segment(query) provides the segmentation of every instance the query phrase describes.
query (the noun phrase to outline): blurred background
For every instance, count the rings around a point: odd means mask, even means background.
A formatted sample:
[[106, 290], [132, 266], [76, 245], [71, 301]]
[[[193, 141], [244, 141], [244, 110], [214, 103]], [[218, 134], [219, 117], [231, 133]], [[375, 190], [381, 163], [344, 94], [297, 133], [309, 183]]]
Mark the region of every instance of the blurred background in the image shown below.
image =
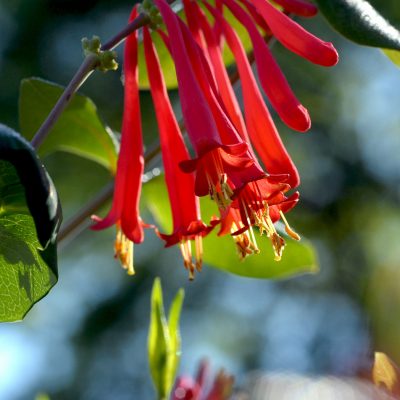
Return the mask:
[[[0, 400], [33, 399], [38, 392], [46, 392], [54, 399], [149, 399], [154, 397], [148, 370], [146, 348], [151, 284], [155, 276], [161, 276], [167, 305], [179, 287], [185, 287], [186, 295], [182, 320], [183, 353], [180, 372], [194, 373], [201, 358], [207, 357], [215, 368], [223, 368], [235, 375], [238, 386], [246, 385], [250, 371], [345, 376], [365, 376], [371, 368], [373, 350], [384, 351], [400, 364], [400, 247], [398, 243], [400, 235], [400, 72], [379, 50], [357, 46], [343, 39], [320, 16], [301, 23], [324, 40], [333, 41], [341, 56], [340, 64], [330, 69], [316, 67], [290, 53], [277, 44], [273, 50], [299, 99], [309, 108], [313, 122], [313, 129], [306, 135], [291, 132], [275, 119], [302, 178], [300, 205], [289, 215], [291, 224], [298, 232], [311, 239], [318, 252], [321, 270], [318, 275], [308, 275], [281, 281], [264, 281], [235, 277], [207, 267], [190, 284], [177, 249], [163, 250], [160, 241], [148, 232], [144, 244], [135, 248], [136, 277], [128, 277], [113, 259], [114, 229], [101, 232], [86, 231], [61, 246], [59, 261], [59, 282], [45, 299], [38, 303], [22, 323], [0, 325]], [[82, 61], [80, 38], [96, 34], [106, 40], [125, 24], [133, 1], [67, 0], [0, 0], [0, 121], [18, 130], [18, 96], [20, 79], [37, 76], [65, 85]], [[66, 220], [111, 179], [109, 173], [99, 165], [67, 154], [58, 153], [44, 160], [59, 191]], [[104, 121], [116, 131], [120, 130], [123, 96], [119, 72], [106, 74], [95, 73], [80, 90], [94, 100]], [[151, 143], [157, 135], [148, 92], [142, 95], [146, 142]], [[375, 1], [380, 10], [400, 28], [400, 9], [397, 0]]]

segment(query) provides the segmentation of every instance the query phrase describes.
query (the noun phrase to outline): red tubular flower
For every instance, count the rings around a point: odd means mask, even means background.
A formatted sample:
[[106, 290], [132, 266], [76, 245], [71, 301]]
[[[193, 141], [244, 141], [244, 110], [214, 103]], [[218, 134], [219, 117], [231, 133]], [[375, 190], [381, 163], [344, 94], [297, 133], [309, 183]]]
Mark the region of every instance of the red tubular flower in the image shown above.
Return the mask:
[[286, 79], [257, 28], [251, 17], [236, 3], [232, 0], [223, 0], [224, 3], [245, 28], [248, 32], [252, 41], [257, 68], [261, 85], [272, 105], [282, 120], [290, 127], [295, 130], [303, 132], [308, 130], [311, 125], [310, 117], [306, 108], [302, 106], [292, 91]]
[[235, 189], [242, 186], [247, 182], [259, 178], [263, 173], [255, 165], [255, 160], [249, 156], [247, 144], [242, 141], [228, 118], [221, 109], [221, 105], [215, 98], [215, 91], [206, 74], [211, 72], [205, 69], [204, 59], [199, 58], [199, 48], [185, 25], [179, 21], [165, 0], [155, 0], [166, 25], [169, 36], [169, 44], [175, 63], [182, 110], [186, 128], [198, 158], [182, 162], [181, 166], [185, 172], [196, 172], [195, 194], [199, 196], [203, 196], [210, 193], [215, 200], [222, 206], [228, 205]]
[[[133, 243], [140, 243], [144, 240], [143, 224], [139, 214], [139, 204], [144, 166], [143, 147], [138, 84], [137, 31], [126, 39], [124, 54], [125, 96], [120, 151], [118, 161], [113, 202], [111, 210], [105, 218], [93, 217], [96, 222], [91, 228], [97, 230], [106, 228], [114, 224], [117, 224], [117, 237], [115, 245], [115, 253], [129, 274], [133, 274]], [[136, 6], [130, 15], [130, 22], [138, 15]]]
[[211, 12], [216, 19], [222, 32], [226, 39], [229, 46], [235, 57], [242, 85], [243, 98], [247, 129], [253, 144], [268, 172], [272, 174], [288, 174], [289, 176], [286, 182], [293, 188], [298, 186], [300, 182], [298, 171], [286, 150], [281, 140], [274, 123], [260, 93], [245, 52], [239, 38], [234, 30], [224, 19], [219, 11], [207, 5], [207, 9]]
[[278, 10], [266, 0], [253, 0], [254, 4], [267, 23], [270, 27], [273, 33], [280, 42], [291, 51], [299, 55], [316, 64], [324, 66], [332, 66], [338, 63], [338, 54], [332, 44], [325, 42], [311, 34], [286, 15]]
[[313, 4], [308, 1], [304, 0], [274, 0], [274, 2], [278, 4], [282, 7], [287, 11], [303, 17], [310, 17], [315, 16], [318, 12], [318, 8]]
[[[187, 174], [181, 171], [178, 164], [182, 161], [190, 159], [185, 145], [168, 96], [158, 57], [149, 32], [146, 26], [143, 30], [145, 56], [151, 91], [158, 123], [165, 175], [173, 219], [173, 233], [169, 235], [159, 234], [166, 242], [166, 247], [179, 243], [184, 260], [184, 264], [188, 271], [192, 280], [195, 267], [200, 272], [202, 261], [202, 236], [206, 235], [210, 230], [201, 220], [199, 202], [194, 193], [195, 180], [193, 174]], [[195, 264], [192, 260], [191, 240], [195, 240]]]

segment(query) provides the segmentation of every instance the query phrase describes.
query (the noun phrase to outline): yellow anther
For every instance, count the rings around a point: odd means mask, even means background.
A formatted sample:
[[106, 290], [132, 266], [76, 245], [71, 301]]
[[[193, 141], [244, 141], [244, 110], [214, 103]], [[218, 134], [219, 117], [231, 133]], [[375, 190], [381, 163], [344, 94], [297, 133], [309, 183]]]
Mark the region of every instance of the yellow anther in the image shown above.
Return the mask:
[[134, 255], [133, 246], [133, 242], [128, 239], [123, 233], [120, 227], [117, 225], [117, 233], [115, 242], [114, 247], [115, 254], [115, 258], [119, 259], [122, 267], [126, 270], [128, 275], [134, 275], [135, 273], [133, 263]]
[[290, 226], [287, 220], [282, 211], [280, 211], [281, 218], [285, 225], [285, 230], [288, 235], [293, 239], [297, 241], [298, 241], [301, 239], [300, 235], [295, 232]]
[[196, 235], [195, 240], [195, 252], [196, 266], [196, 270], [199, 272], [201, 272], [202, 268], [203, 254], [203, 247], [202, 238], [200, 235]]

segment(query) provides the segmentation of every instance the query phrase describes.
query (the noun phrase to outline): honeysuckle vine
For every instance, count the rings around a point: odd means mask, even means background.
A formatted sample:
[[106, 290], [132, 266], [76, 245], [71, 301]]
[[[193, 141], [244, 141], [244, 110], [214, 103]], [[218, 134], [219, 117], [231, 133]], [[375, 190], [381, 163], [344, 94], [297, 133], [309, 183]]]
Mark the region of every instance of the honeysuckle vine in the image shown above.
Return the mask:
[[[307, 109], [300, 104], [271, 53], [266, 40], [274, 36], [291, 51], [319, 65], [331, 66], [337, 63], [337, 53], [331, 44], [322, 41], [306, 31], [283, 12], [278, 10], [267, 1], [229, 0], [218, 1], [215, 7], [205, 1], [201, 2], [215, 21], [213, 27], [197, 1], [183, 0], [186, 24], [175, 14], [170, 6], [171, 1], [155, 0], [134, 7], [128, 26], [101, 47], [98, 38], [83, 41], [85, 60], [31, 142], [36, 149], [43, 141], [75, 93], [95, 68], [104, 70], [117, 68], [112, 49], [127, 35], [124, 60], [125, 100], [121, 145], [115, 184], [113, 206], [105, 218], [95, 217], [94, 229], [102, 229], [116, 223], [117, 235], [115, 253], [128, 273], [133, 274], [133, 243], [141, 243], [144, 238], [143, 228], [147, 226], [140, 218], [139, 206], [144, 160], [140, 115], [138, 84], [137, 30], [143, 26], [146, 60], [151, 90], [159, 126], [162, 153], [174, 225], [173, 234], [158, 233], [167, 245], [179, 244], [189, 276], [193, 278], [195, 269], [200, 270], [202, 262], [202, 238], [219, 224], [218, 235], [231, 234], [241, 259], [259, 251], [253, 230], [254, 225], [270, 239], [277, 261], [281, 258], [285, 243], [273, 224], [281, 219], [285, 224], [287, 234], [297, 241], [299, 237], [288, 224], [284, 214], [296, 205], [299, 197], [298, 192], [290, 193], [300, 182], [297, 170], [282, 142], [260, 92], [247, 57], [240, 40], [223, 15], [223, 10], [227, 8], [245, 28], [250, 37], [262, 89], [283, 121], [294, 130], [307, 131], [311, 124]], [[159, 33], [170, 53], [175, 65], [185, 128], [195, 153], [195, 158], [191, 159], [181, 135], [181, 130], [170, 105], [160, 66], [156, 70], [157, 54], [146, 24]], [[224, 37], [238, 65], [237, 77], [242, 80], [244, 104], [243, 116], [222, 59], [221, 42]], [[201, 220], [197, 196], [209, 195], [216, 203], [220, 216], [206, 223]], [[281, 3], [285, 11], [308, 16], [315, 15], [315, 6], [294, 0]], [[96, 199], [78, 213], [59, 234], [62, 239], [76, 227], [100, 202]], [[100, 201], [108, 200], [112, 185], [100, 194]], [[192, 257], [191, 241], [195, 242], [194, 261]], [[166, 31], [159, 30], [163, 21]], [[263, 165], [258, 161], [257, 153]]]

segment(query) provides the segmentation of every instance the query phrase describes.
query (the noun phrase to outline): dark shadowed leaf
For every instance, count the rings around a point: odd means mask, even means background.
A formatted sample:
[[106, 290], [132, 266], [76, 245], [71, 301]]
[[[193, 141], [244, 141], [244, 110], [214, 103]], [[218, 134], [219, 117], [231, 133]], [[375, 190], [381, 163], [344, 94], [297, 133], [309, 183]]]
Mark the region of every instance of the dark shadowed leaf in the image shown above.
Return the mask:
[[14, 321], [22, 319], [32, 306], [45, 295], [57, 281], [56, 235], [61, 221], [61, 210], [56, 191], [46, 171], [29, 143], [16, 133], [7, 127], [0, 125], [0, 197], [1, 201], [0, 214], [0, 321]]
[[367, 0], [317, 0], [319, 8], [334, 28], [344, 36], [353, 41], [360, 44], [374, 47], [378, 47], [387, 49], [400, 50], [400, 32], [386, 20], [382, 16]]
[[[98, 115], [96, 106], [90, 99], [80, 94], [76, 94], [51, 131], [39, 150], [39, 155], [43, 156], [56, 151], [66, 151], [92, 160], [102, 165], [114, 173], [116, 166], [118, 145], [114, 135], [110, 129], [104, 125]], [[31, 140], [63, 92], [63, 87], [38, 78], [28, 78], [21, 82], [19, 106], [20, 120], [20, 127], [22, 135]]]

